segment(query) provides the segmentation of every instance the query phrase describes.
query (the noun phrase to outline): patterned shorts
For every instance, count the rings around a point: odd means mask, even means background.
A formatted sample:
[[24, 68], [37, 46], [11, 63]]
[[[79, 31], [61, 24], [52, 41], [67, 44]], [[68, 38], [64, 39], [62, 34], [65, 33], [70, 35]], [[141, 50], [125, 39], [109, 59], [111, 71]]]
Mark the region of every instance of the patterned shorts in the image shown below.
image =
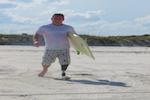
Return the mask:
[[60, 65], [69, 65], [70, 63], [70, 54], [69, 49], [65, 49], [67, 50], [46, 50], [43, 58], [42, 65], [47, 65], [47, 66], [51, 65], [51, 63], [55, 62], [56, 58], [60, 59], [59, 60]]

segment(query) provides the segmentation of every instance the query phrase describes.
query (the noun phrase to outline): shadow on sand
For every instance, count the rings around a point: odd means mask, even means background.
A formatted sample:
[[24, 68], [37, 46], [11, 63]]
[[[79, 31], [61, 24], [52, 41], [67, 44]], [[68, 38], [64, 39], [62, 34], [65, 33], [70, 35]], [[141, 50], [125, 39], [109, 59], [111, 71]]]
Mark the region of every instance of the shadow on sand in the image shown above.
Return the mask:
[[[64, 80], [65, 81], [73, 82], [74, 84], [74, 82], [79, 83], [85, 84], [88, 85], [105, 85], [116, 86], [125, 87], [129, 87], [131, 86], [127, 86], [126, 83], [120, 82], [114, 82], [107, 80], [99, 80], [95, 81], [87, 80], [74, 80], [70, 79], [72, 80]], [[63, 81], [63, 79], [55, 78], [52, 79], [58, 80], [62, 80]]]

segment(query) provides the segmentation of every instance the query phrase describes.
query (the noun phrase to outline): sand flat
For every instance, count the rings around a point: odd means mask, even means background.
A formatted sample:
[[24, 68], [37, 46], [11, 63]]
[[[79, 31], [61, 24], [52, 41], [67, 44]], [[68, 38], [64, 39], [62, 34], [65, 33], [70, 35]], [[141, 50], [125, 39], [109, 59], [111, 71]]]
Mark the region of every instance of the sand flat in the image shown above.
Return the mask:
[[11, 46], [1, 45], [0, 48], [0, 100], [149, 100], [150, 98], [150, 48], [144, 47], [90, 47], [96, 60], [91, 59], [85, 55], [77, 55], [75, 50], [71, 47], [71, 62], [72, 62], [67, 71], [67, 75], [71, 77], [71, 80], [66, 81], [61, 79], [61, 68], [57, 60], [52, 65], [49, 69], [45, 76], [41, 78], [37, 76], [42, 69], [41, 62], [44, 51], [44, 47], [42, 46], [38, 48], [31, 46]]

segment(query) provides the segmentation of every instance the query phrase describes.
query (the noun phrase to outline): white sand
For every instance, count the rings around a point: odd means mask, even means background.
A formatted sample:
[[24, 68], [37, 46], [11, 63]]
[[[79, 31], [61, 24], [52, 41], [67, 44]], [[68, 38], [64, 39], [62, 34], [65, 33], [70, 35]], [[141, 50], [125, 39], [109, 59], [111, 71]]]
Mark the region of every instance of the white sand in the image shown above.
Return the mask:
[[72, 77], [70, 81], [61, 80], [61, 68], [57, 60], [49, 69], [49, 70], [43, 78], [39, 78], [37, 75], [41, 72], [42, 68], [41, 63], [44, 50], [44, 47], [37, 48], [32, 46], [0, 46], [0, 100], [150, 100], [150, 48], [144, 47], [91, 47], [96, 60], [92, 60], [92, 59], [84, 55], [77, 55], [75, 50], [71, 47], [71, 60], [72, 62], [67, 71], [67, 75]]

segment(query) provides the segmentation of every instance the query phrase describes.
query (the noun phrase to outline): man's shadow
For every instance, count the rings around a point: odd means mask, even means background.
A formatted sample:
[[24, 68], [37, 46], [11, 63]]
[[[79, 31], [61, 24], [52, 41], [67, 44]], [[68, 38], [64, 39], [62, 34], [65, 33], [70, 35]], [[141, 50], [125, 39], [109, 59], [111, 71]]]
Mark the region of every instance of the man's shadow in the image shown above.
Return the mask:
[[[65, 80], [63, 81], [67, 81], [75, 83], [76, 81], [76, 83], [80, 83], [88, 85], [107, 85], [114, 86], [127, 87], [131, 87], [126, 85], [128, 84], [121, 82], [115, 82], [107, 80], [98, 80], [94, 81], [88, 80], [74, 80], [70, 79], [72, 80]], [[62, 80], [64, 79], [54, 78], [53, 79], [58, 80]]]

